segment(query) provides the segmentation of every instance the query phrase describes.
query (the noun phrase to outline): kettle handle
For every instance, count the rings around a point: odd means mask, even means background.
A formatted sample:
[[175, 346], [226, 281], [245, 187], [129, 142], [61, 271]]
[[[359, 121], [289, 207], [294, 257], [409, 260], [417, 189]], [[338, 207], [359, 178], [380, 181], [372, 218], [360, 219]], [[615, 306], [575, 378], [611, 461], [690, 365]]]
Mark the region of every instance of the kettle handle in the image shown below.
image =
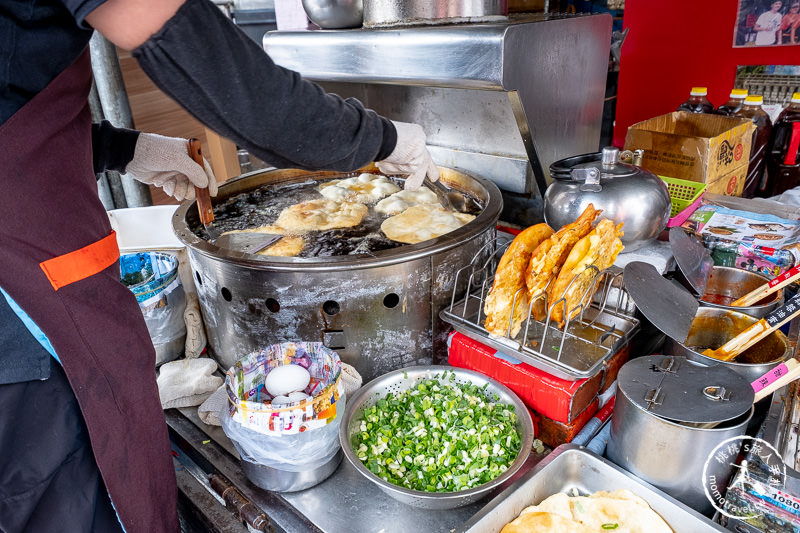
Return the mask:
[[571, 174], [572, 180], [585, 182], [579, 186], [580, 191], [585, 192], [598, 192], [602, 191], [602, 187], [600, 184], [600, 171], [596, 168], [589, 167], [587, 168], [580, 168], [572, 169]]

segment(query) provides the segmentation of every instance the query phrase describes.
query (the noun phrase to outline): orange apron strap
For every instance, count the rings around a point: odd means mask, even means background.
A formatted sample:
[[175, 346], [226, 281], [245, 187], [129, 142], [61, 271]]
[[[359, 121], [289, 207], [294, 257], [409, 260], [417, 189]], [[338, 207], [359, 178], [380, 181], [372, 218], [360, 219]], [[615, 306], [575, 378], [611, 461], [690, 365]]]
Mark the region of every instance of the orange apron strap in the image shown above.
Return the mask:
[[69, 253], [41, 262], [40, 266], [55, 290], [89, 277], [100, 272], [118, 261], [120, 255], [115, 233], [113, 229], [108, 236], [94, 243]]

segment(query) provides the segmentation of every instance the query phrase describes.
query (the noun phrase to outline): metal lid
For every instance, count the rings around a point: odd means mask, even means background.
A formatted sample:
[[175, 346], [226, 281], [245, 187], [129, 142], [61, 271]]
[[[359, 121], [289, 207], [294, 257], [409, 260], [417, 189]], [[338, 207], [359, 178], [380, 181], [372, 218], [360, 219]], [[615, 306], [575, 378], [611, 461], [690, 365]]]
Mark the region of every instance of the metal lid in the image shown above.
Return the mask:
[[634, 165], [619, 162], [619, 149], [614, 147], [604, 147], [601, 152], [571, 157], [553, 163], [550, 168], [551, 177], [555, 179], [580, 180], [584, 178], [586, 174], [574, 172], [583, 169], [598, 169], [600, 179], [611, 179], [621, 177], [627, 177], [649, 172]]
[[753, 404], [754, 392], [749, 382], [735, 371], [720, 365], [708, 367], [695, 364], [683, 357], [652, 355], [632, 359], [621, 368], [618, 375], [618, 386], [628, 399], [645, 411], [662, 418], [681, 423], [719, 423], [734, 419], [747, 412]]

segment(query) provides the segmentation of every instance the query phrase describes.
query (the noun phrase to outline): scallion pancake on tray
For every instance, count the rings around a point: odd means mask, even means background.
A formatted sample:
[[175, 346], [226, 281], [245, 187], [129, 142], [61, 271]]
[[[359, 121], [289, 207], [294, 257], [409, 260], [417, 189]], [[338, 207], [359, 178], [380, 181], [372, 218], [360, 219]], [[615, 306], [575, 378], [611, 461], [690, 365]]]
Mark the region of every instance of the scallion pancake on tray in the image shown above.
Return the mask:
[[504, 526], [500, 533], [541, 533], [596, 532], [613, 531], [617, 533], [672, 533], [673, 531], [663, 518], [650, 507], [647, 501], [626, 489], [620, 489], [612, 492], [598, 491], [588, 496], [569, 496], [563, 493], [553, 494], [537, 505], [524, 508], [518, 517]]

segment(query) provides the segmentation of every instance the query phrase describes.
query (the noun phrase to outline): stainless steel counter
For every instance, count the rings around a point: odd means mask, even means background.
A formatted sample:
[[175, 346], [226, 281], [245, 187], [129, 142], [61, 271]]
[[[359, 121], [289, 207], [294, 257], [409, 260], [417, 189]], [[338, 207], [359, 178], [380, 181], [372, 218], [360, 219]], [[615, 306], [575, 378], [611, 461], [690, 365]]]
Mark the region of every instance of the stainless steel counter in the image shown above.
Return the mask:
[[[250, 483], [239, 466], [238, 454], [221, 428], [204, 424], [197, 416], [196, 407], [177, 410], [172, 409], [165, 412], [174, 446], [181, 452], [176, 460], [177, 471], [194, 470], [195, 477], [199, 471], [224, 477], [247, 499], [265, 514], [274, 531], [292, 533], [310, 533], [316, 531], [328, 533], [406, 533], [410, 532], [449, 533], [462, 525], [478, 512], [488, 501], [529, 470], [545, 456], [533, 453], [518, 474], [476, 503], [457, 509], [442, 511], [425, 510], [403, 504], [386, 495], [353, 468], [345, 458], [332, 476], [315, 487], [295, 493], [276, 493], [263, 490]], [[187, 487], [181, 487], [182, 492], [187, 492]], [[185, 462], [194, 463], [190, 468]], [[179, 481], [187, 476], [179, 476]]]

